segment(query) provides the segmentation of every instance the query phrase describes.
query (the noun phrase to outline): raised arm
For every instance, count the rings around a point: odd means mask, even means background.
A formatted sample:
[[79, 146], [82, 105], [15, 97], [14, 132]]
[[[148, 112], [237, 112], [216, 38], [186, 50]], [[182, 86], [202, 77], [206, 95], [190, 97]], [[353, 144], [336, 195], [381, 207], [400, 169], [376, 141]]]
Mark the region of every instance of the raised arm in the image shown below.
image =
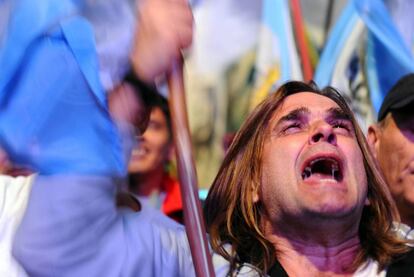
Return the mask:
[[[55, 128], [67, 128], [50, 139], [50, 142], [66, 142], [67, 150], [55, 156], [49, 156], [46, 147], [37, 153], [36, 158], [42, 159], [44, 165], [67, 169], [63, 171], [47, 171], [37, 177], [33, 186], [26, 213], [16, 237], [14, 251], [15, 255], [31, 276], [194, 276], [194, 271], [184, 229], [156, 212], [135, 213], [117, 210], [114, 201], [114, 195], [122, 168], [112, 171], [111, 167], [101, 170], [93, 165], [93, 161], [104, 161], [121, 156], [122, 142], [130, 136], [127, 129], [122, 135], [107, 127], [114, 123], [108, 118], [105, 119], [105, 109], [99, 108], [99, 102], [90, 94], [84, 95], [78, 92], [73, 94], [57, 93], [56, 111], [61, 112], [60, 107], [84, 109], [82, 114], [76, 113], [77, 119], [71, 126], [66, 125], [66, 118], [62, 115], [61, 123], [47, 118], [49, 124], [43, 129], [35, 130], [41, 134]], [[168, 70], [169, 62], [184, 44], [178, 39], [172, 39], [162, 47], [144, 46], [151, 41], [143, 26], [152, 26], [151, 17], [143, 16], [143, 11], [139, 13], [137, 25], [141, 27], [137, 29], [134, 51], [131, 55], [134, 67], [142, 79], [150, 82], [159, 74]], [[171, 22], [178, 22], [182, 13], [176, 11], [184, 8], [183, 14], [191, 14], [187, 5], [178, 6], [167, 1], [168, 5], [158, 6], [161, 0], [144, 0], [142, 9], [157, 5], [157, 10], [172, 21], [163, 27], [176, 26]], [[80, 74], [79, 61], [67, 47], [64, 38], [57, 37], [56, 54], [54, 62], [60, 61], [72, 69]], [[101, 146], [86, 154], [70, 151], [78, 145], [89, 145], [95, 148], [97, 143]], [[61, 83], [73, 86], [72, 92], [76, 92], [78, 81], [86, 81], [81, 75]], [[93, 137], [96, 141], [92, 144], [88, 135], [74, 135], [70, 132], [80, 133], [79, 128], [86, 134], [99, 130], [107, 131]], [[114, 148], [110, 148], [105, 142], [109, 135], [120, 143]], [[92, 106], [100, 113], [100, 120], [90, 121]], [[14, 158], [25, 159], [25, 153], [16, 147]], [[53, 61], [49, 56], [48, 68], [45, 72], [53, 73]], [[77, 170], [77, 165], [91, 166], [94, 170]], [[63, 51], [65, 60], [61, 61], [58, 56]], [[4, 138], [4, 143], [10, 143], [13, 138]], [[148, 49], [155, 50], [138, 56]], [[181, 36], [179, 32], [174, 31], [174, 36]], [[192, 19], [184, 22], [192, 24]], [[41, 116], [41, 110], [38, 114], [31, 116]], [[69, 118], [75, 114], [67, 113]], [[90, 101], [78, 101], [86, 98]], [[166, 42], [160, 38], [159, 43]], [[34, 58], [33, 63], [39, 61]], [[49, 41], [53, 38], [45, 38]], [[170, 54], [164, 55], [164, 51]]]

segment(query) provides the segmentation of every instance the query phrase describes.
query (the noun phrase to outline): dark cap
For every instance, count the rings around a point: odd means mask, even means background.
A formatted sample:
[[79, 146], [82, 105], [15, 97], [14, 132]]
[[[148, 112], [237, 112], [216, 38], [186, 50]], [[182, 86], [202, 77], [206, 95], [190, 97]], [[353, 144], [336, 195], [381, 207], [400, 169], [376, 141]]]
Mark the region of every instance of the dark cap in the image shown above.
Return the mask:
[[378, 121], [383, 120], [387, 114], [389, 112], [393, 110], [400, 109], [410, 104], [410, 103], [414, 103], [414, 74], [413, 73], [406, 75], [399, 80], [391, 89], [384, 99], [378, 114]]

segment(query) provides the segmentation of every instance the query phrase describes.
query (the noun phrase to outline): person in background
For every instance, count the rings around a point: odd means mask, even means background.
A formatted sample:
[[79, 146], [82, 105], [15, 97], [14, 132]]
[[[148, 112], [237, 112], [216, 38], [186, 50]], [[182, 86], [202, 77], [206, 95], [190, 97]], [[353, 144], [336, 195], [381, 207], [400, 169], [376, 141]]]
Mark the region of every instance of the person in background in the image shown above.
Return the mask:
[[129, 189], [133, 195], [137, 197], [143, 208], [149, 207], [161, 210], [163, 213], [180, 223], [183, 223], [183, 208], [179, 184], [177, 180], [168, 172], [170, 164], [174, 154], [171, 119], [167, 100], [159, 94], [155, 92], [146, 95], [147, 106], [151, 109], [149, 120], [147, 128], [143, 134], [137, 136], [138, 143], [132, 152], [128, 168], [129, 178]]
[[[146, 86], [141, 85], [131, 70], [126, 76], [122, 82], [111, 91], [108, 97], [108, 105], [111, 116], [116, 123], [124, 138], [123, 149], [125, 160], [129, 161], [131, 149], [136, 145], [135, 136], [141, 135], [147, 127], [150, 113], [150, 108], [146, 100], [148, 99], [147, 95], [152, 93], [151, 88]], [[118, 185], [117, 190], [118, 190], [115, 201], [117, 207], [131, 209], [135, 211], [139, 211], [142, 208], [138, 200], [128, 192], [127, 186]]]
[[414, 74], [408, 74], [400, 79], [391, 89], [384, 99], [380, 110], [378, 114], [378, 122], [370, 126], [368, 130], [368, 138], [374, 154], [384, 175], [401, 217], [401, 223], [399, 229], [403, 234], [404, 237], [414, 239], [414, 234], [413, 230], [414, 226]]

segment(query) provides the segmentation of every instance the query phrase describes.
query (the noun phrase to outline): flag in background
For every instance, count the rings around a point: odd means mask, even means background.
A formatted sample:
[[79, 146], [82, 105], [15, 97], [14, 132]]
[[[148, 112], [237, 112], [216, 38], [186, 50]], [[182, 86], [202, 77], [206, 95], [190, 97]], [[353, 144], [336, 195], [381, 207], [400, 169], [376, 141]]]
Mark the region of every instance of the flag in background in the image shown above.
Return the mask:
[[366, 72], [372, 103], [376, 111], [378, 111], [385, 96], [391, 88], [400, 78], [409, 73], [414, 72], [414, 60], [410, 45], [406, 44], [400, 32], [397, 28], [386, 7], [382, 1], [354, 0], [353, 2], [358, 13], [364, 22], [368, 29], [367, 48], [366, 56], [367, 54]]
[[[322, 53], [315, 75], [315, 81], [321, 87], [331, 85], [340, 89], [350, 100], [360, 118], [360, 122], [364, 125], [374, 121], [378, 110], [387, 92], [396, 81], [408, 73], [414, 71], [414, 62], [410, 46], [404, 40], [395, 24], [402, 25], [412, 24], [413, 18], [391, 17], [387, 6], [381, 1], [357, 0], [350, 0], [331, 32]], [[394, 1], [401, 5], [403, 2], [410, 3], [405, 1]], [[392, 5], [393, 0], [387, 3]]]
[[291, 79], [298, 80], [303, 80], [303, 76], [301, 68], [300, 59], [295, 42], [295, 38], [289, 8], [289, 2], [286, 0], [264, 0], [262, 11], [262, 25], [259, 36], [256, 66], [256, 90], [251, 105], [252, 108], [262, 101], [274, 88]]

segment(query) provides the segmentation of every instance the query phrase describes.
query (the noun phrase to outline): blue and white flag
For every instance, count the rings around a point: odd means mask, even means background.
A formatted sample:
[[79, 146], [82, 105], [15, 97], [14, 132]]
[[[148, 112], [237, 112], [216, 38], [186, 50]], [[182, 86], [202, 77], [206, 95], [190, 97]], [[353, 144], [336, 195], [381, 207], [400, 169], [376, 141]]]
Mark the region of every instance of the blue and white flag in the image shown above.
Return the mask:
[[289, 4], [287, 0], [263, 0], [262, 15], [262, 26], [259, 36], [256, 66], [256, 84], [257, 90], [251, 106], [257, 105], [263, 98], [277, 87], [289, 80], [303, 80], [303, 76], [300, 64], [300, 59], [298, 54], [294, 36], [289, 8]]
[[414, 59], [409, 45], [406, 44], [398, 29], [396, 27], [386, 7], [382, 1], [354, 0], [354, 4], [359, 15], [361, 17], [368, 29], [367, 53], [366, 73], [369, 86], [372, 103], [376, 111], [378, 111], [385, 96], [391, 88], [400, 78], [409, 73], [414, 72]]
[[[351, 0], [347, 5], [331, 32], [323, 51], [315, 75], [315, 81], [320, 86], [333, 85], [349, 96], [352, 100], [356, 100], [352, 94], [350, 85], [355, 79], [359, 78], [359, 84], [363, 83], [362, 79], [366, 80], [369, 97], [373, 109], [377, 112], [386, 94], [395, 82], [407, 73], [414, 72], [414, 61], [410, 46], [404, 40], [396, 25], [383, 1], [357, 0]], [[355, 64], [356, 59], [358, 64], [363, 64], [362, 68]], [[358, 77], [362, 73], [365, 77]]]

